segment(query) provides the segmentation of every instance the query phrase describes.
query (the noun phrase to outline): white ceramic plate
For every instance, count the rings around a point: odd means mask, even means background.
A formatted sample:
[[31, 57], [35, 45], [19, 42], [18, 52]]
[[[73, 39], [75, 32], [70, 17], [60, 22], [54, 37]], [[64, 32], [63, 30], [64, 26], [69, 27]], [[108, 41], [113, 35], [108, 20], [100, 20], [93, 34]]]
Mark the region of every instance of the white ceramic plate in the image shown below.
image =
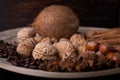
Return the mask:
[[[6, 61], [6, 59], [0, 58], [0, 68], [10, 71], [26, 75], [39, 77], [54, 78], [65, 78], [63, 79], [68, 78], [83, 78], [94, 77], [98, 77], [103, 76], [116, 74], [120, 73], [120, 68], [105, 70], [98, 71], [84, 72], [71, 72], [73, 73], [67, 72], [49, 72], [41, 70], [30, 69], [28, 68], [21, 67], [15, 66]], [[8, 42], [8, 41], [11, 42], [15, 41], [16, 40], [16, 36], [17, 32], [22, 28], [15, 28], [17, 29], [13, 29], [0, 32], [0, 40], [4, 40]], [[104, 30], [104, 28], [100, 28], [86, 27], [81, 27], [80, 26], [79, 31], [83, 33], [90, 29], [96, 30], [100, 29], [98, 30]]]

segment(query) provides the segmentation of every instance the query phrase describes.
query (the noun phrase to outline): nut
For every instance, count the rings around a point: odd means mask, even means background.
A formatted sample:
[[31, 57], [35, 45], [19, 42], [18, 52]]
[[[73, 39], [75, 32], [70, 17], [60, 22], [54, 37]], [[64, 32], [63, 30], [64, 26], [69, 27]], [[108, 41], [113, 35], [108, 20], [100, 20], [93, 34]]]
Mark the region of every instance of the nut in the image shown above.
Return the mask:
[[116, 52], [111, 52], [113, 51], [109, 52], [106, 56], [106, 58], [112, 61], [120, 61], [120, 53]]
[[80, 54], [81, 53], [85, 53], [86, 51], [86, 46], [79, 46], [77, 49], [78, 53]]
[[78, 53], [84, 53], [86, 50], [86, 41], [83, 34], [75, 34], [70, 37], [70, 41], [72, 42], [72, 46], [73, 44], [76, 49], [77, 49]]
[[26, 28], [22, 28], [17, 34], [17, 39], [19, 43], [25, 40], [26, 38], [33, 37], [37, 34], [36, 33], [34, 29], [35, 28], [28, 27], [24, 27]]
[[49, 6], [43, 9], [40, 13], [36, 18], [32, 24], [32, 25], [36, 30], [39, 34], [45, 37], [54, 37], [58, 39], [65, 37], [66, 38], [70, 37], [72, 35], [77, 32], [77, 31], [79, 27], [79, 20], [75, 13], [68, 7], [64, 6], [56, 5], [53, 5]]
[[98, 43], [94, 41], [89, 41], [88, 43], [87, 41], [86, 48], [87, 50], [92, 51], [98, 51], [99, 47]]
[[63, 61], [68, 58], [72, 58], [76, 56], [75, 49], [71, 42], [67, 39], [63, 39], [65, 38], [61, 39], [58, 43], [54, 43], [53, 45], [57, 50], [60, 57]]
[[86, 43], [84, 36], [81, 34], [75, 34], [71, 36], [70, 39], [70, 40], [75, 47], [76, 48]]
[[50, 37], [46, 37], [42, 39], [41, 43], [44, 42], [42, 43], [47, 43], [52, 44], [52, 41]]
[[100, 52], [104, 55], [105, 55], [109, 52], [111, 51], [112, 47], [110, 44], [105, 43], [101, 43], [99, 49]]
[[37, 44], [34, 49], [32, 55], [34, 59], [48, 59], [45, 57], [50, 57], [48, 56], [52, 57], [50, 56], [55, 56], [57, 52], [56, 48], [54, 48], [51, 44], [43, 42], [41, 42]]
[[58, 39], [54, 38], [51, 38], [52, 43], [54, 43], [58, 42]]
[[91, 38], [93, 35], [97, 34], [95, 30], [90, 30], [85, 33], [85, 34], [87, 38]]
[[103, 60], [104, 58], [105, 60], [105, 56], [99, 51], [97, 51], [96, 54], [98, 55], [99, 59]]
[[40, 35], [36, 35], [34, 38], [37, 43], [42, 41], [42, 37]]
[[32, 53], [32, 51], [35, 45], [36, 45], [36, 40], [35, 42], [34, 38], [28, 38], [22, 42], [18, 44], [17, 48], [17, 52], [22, 55], [26, 56], [30, 56]]

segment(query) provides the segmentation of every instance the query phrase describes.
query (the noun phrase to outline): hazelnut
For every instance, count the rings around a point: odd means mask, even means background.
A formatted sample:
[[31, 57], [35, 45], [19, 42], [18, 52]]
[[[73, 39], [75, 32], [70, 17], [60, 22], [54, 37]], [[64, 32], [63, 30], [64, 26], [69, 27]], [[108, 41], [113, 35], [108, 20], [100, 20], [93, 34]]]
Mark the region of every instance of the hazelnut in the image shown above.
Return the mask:
[[35, 28], [28, 27], [24, 27], [26, 28], [22, 28], [17, 34], [17, 39], [19, 43], [30, 37], [35, 37], [36, 33], [34, 29]]
[[87, 41], [86, 48], [87, 50], [92, 51], [98, 51], [99, 47], [98, 43], [94, 41], [89, 41], [88, 43]]
[[112, 60], [112, 61], [116, 61], [120, 60], [120, 54], [116, 52], [109, 52], [106, 56], [106, 58]]
[[110, 44], [105, 43], [101, 43], [99, 47], [99, 51], [104, 55], [105, 55], [109, 52], [111, 51], [112, 47]]
[[36, 45], [36, 40], [35, 42], [34, 38], [28, 38], [22, 42], [18, 44], [17, 48], [17, 52], [22, 55], [26, 56], [30, 56], [32, 53], [32, 51], [35, 45]]

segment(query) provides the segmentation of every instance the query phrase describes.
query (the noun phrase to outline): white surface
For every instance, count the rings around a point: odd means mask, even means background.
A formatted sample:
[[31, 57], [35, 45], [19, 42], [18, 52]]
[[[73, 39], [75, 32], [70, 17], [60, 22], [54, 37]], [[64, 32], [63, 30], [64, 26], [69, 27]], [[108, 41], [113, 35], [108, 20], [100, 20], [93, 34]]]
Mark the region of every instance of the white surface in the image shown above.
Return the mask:
[[[116, 74], [120, 73], [120, 68], [105, 70], [98, 71], [84, 72], [70, 72], [72, 73], [68, 72], [50, 72], [39, 70], [31, 69], [22, 67], [18, 67], [13, 65], [6, 61], [6, 59], [0, 58], [0, 68], [14, 72], [26, 75], [41, 77], [54, 78], [81, 78], [94, 77], [98, 77], [103, 76]], [[16, 28], [18, 29], [5, 30], [7, 31], [0, 32], [0, 40], [10, 41], [11, 42], [15, 40], [16, 40], [16, 34], [20, 28]], [[79, 30], [84, 33], [86, 31], [90, 29], [99, 30], [104, 28], [100, 28], [84, 27], [80, 27]], [[5, 34], [7, 34], [7, 36], [2, 36]], [[11, 33], [15, 32], [14, 33], [14, 34]]]

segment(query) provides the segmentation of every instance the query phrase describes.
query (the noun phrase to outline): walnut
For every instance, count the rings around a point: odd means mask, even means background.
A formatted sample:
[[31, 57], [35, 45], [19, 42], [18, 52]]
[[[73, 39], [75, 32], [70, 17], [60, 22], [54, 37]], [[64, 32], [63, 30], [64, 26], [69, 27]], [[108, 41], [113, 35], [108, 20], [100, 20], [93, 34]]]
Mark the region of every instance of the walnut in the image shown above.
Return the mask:
[[58, 51], [58, 53], [60, 57], [63, 61], [68, 58], [72, 58], [76, 56], [75, 49], [71, 42], [67, 39], [63, 39], [65, 38], [61, 39], [58, 43], [54, 43], [53, 45]]
[[41, 42], [43, 38], [44, 37], [39, 36], [41, 35], [36, 35], [34, 38], [37, 43]]
[[42, 39], [41, 42], [42, 44], [42, 42], [52, 44], [52, 41], [50, 37], [46, 37]]
[[42, 60], [46, 59], [50, 59], [48, 58], [54, 56], [57, 54], [57, 51], [55, 47], [51, 44], [49, 43], [41, 42], [37, 44], [34, 49], [32, 55], [34, 59], [44, 59]]
[[36, 40], [35, 42], [34, 38], [30, 37], [32, 38], [28, 38], [22, 42], [18, 44], [17, 48], [17, 52], [22, 55], [26, 56], [30, 56], [31, 55], [35, 45], [36, 45]]
[[58, 39], [54, 38], [51, 38], [52, 43], [54, 43], [58, 42]]
[[70, 40], [76, 49], [77, 49], [78, 53], [84, 53], [86, 50], [86, 46], [87, 42], [82, 34], [75, 34], [71, 36]]
[[22, 28], [17, 34], [17, 39], [19, 43], [25, 40], [26, 38], [33, 37], [37, 34], [36, 33], [34, 29], [35, 28], [28, 27], [24, 27], [26, 28]]
[[86, 46], [79, 46], [77, 49], [78, 53], [80, 54], [81, 53], [85, 53], [86, 51]]
[[70, 39], [70, 40], [72, 43], [76, 48], [81, 45], [84, 44], [85, 40], [84, 36], [81, 34], [75, 34], [71, 36]]

